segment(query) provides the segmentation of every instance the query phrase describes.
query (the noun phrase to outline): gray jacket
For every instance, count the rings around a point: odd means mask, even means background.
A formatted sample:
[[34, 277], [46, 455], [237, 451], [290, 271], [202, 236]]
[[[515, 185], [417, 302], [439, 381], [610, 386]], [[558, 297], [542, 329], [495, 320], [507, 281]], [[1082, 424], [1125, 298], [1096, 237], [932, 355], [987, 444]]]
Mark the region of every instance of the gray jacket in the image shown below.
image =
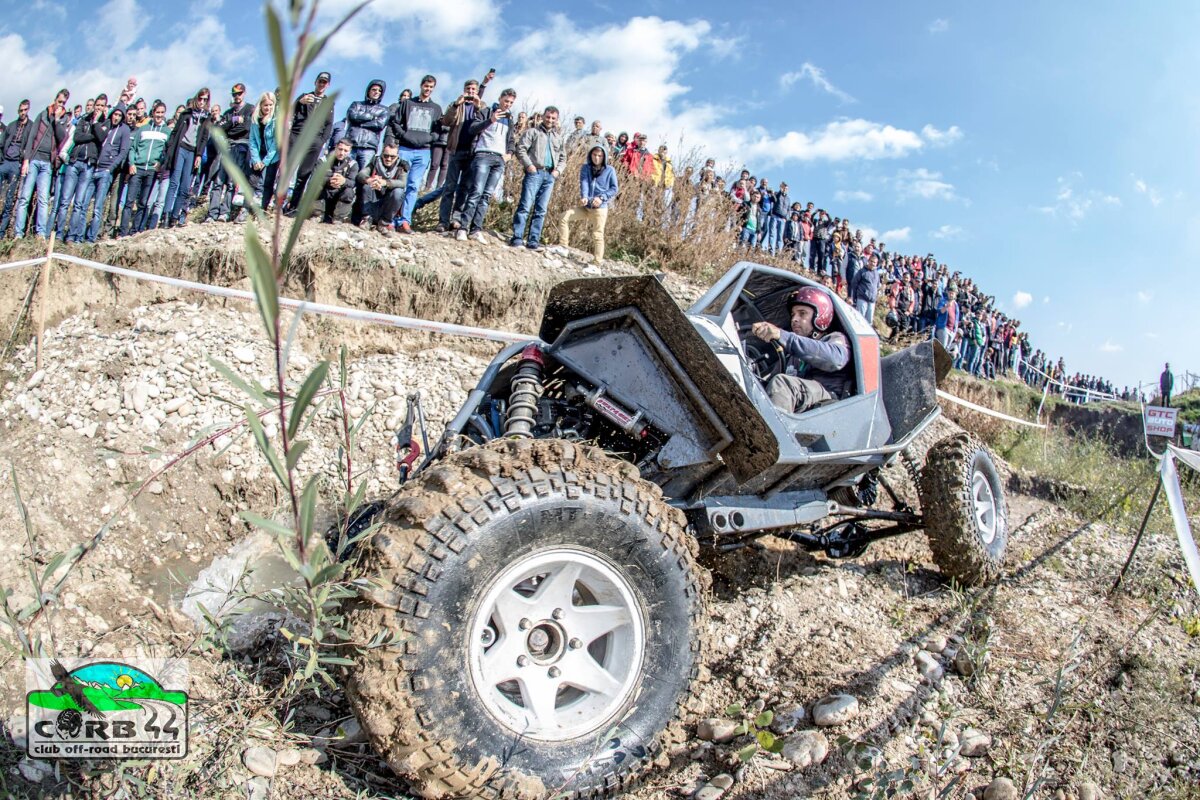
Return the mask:
[[554, 169], [559, 169], [565, 160], [565, 146], [563, 137], [560, 131], [554, 130], [548, 132], [541, 126], [527, 128], [519, 138], [516, 147], [516, 154], [522, 168], [532, 166], [538, 168], [544, 168], [544, 159], [548, 142], [551, 150], [551, 159]]

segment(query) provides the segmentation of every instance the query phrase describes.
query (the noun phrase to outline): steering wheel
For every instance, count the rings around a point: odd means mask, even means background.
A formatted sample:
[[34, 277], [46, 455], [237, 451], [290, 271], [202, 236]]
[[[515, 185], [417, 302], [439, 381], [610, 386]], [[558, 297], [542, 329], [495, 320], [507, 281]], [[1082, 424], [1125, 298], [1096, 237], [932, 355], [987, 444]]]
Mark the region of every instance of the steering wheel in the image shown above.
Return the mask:
[[750, 330], [755, 322], [767, 321], [754, 303], [748, 301], [739, 306], [752, 319], [738, 323], [737, 327], [752, 373], [765, 385], [774, 375], [786, 372], [786, 356], [779, 341], [767, 342], [753, 335]]

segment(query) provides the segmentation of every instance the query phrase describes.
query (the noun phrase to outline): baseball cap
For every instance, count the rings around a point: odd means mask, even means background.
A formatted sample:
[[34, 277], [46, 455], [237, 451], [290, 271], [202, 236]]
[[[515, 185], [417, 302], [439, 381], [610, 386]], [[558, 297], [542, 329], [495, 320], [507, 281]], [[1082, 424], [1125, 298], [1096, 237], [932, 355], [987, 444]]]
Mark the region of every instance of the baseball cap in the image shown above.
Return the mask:
[[240, 82], [233, 84], [231, 91], [233, 93], [244, 93], [246, 88], [244, 84]]
[[323, 80], [327, 82], [331, 82], [331, 74], [327, 71], [322, 71], [317, 75], [316, 80]]

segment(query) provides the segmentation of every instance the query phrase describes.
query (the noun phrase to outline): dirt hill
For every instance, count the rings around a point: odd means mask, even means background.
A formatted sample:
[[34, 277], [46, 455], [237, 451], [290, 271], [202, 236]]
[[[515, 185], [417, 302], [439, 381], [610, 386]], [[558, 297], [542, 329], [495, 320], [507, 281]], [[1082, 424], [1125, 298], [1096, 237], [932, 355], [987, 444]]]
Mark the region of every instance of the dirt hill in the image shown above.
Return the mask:
[[[1004, 578], [987, 590], [961, 590], [942, 581], [921, 532], [878, 543], [857, 559], [836, 562], [775, 541], [704, 561], [713, 577], [708, 643], [711, 677], [701, 695], [713, 722], [695, 731], [633, 797], [850, 798], [911, 782], [925, 797], [1197, 797], [1200, 763], [1200, 612], [1171, 529], [1156, 518], [1121, 592], [1107, 594], [1131, 544], [1130, 531], [1015, 490], [1008, 498], [1012, 538]], [[216, 614], [246, 566], [256, 569], [250, 588], [268, 588], [288, 576], [268, 540], [236, 516], [246, 509], [269, 517], [283, 506], [274, 481], [245, 433], [222, 438], [168, 469], [172, 456], [241, 417], [234, 390], [208, 359], [219, 359], [251, 378], [271, 369], [257, 315], [248, 304], [209, 299], [72, 267], [53, 272], [42, 369], [25, 343], [0, 368], [0, 465], [15, 475], [29, 516], [29, 537], [10, 488], [0, 511], [0, 586], [11, 590], [14, 608], [33, 601], [28, 571], [44, 572], [56, 554], [89, 539], [142, 481], [150, 484], [116, 519], [35, 628], [58, 656], [187, 656], [192, 699], [190, 753], [182, 762], [81, 765], [24, 760], [24, 674], [16, 658], [0, 674], [3, 717], [15, 746], [2, 752], [7, 790], [14, 795], [112, 796], [124, 775], [125, 797], [403, 797], [404, 787], [370, 751], [339, 690], [278, 700], [275, 682], [286, 610], [250, 607], [222, 643], [202, 634], [199, 604]], [[309, 230], [286, 289], [298, 298], [533, 333], [547, 288], [563, 278], [634, 273], [628, 264], [591, 265], [570, 251], [531, 252], [425, 235], [387, 239], [342, 228]], [[309, 317], [301, 322], [293, 348], [293, 375], [348, 345], [352, 416], [372, 408], [353, 457], [374, 498], [391, 494], [396, 484], [392, 438], [410, 391], [423, 392], [432, 440], [465, 398], [496, 348], [489, 344]], [[153, 233], [72, 253], [156, 273], [247, 288], [236, 226]], [[735, 753], [746, 741], [711, 742], [732, 703], [774, 711], [773, 728], [793, 747], [739, 766]], [[336, 415], [323, 413], [303, 461], [332, 475], [337, 446]], [[27, 293], [29, 273], [0, 272], [0, 322], [10, 328]], [[841, 723], [817, 727], [814, 706], [833, 693], [854, 698]], [[682, 304], [697, 298], [704, 286], [669, 274], [665, 284]], [[916, 497], [908, 476], [899, 470], [888, 476], [909, 503]], [[958, 429], [943, 418], [916, 449]], [[1138, 486], [1122, 502], [1145, 506], [1149, 486]], [[29, 255], [10, 248], [5, 261]]]

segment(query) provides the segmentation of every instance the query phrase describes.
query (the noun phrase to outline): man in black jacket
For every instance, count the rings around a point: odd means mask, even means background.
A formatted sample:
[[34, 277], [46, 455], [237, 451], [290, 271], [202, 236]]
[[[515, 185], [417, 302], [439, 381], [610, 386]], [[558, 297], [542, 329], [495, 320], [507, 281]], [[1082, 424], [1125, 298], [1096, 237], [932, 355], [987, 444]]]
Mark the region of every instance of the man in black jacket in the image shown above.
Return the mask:
[[30, 202], [36, 188], [36, 236], [46, 238], [49, 232], [49, 191], [53, 173], [58, 164], [58, 152], [66, 138], [67, 101], [70, 93], [65, 89], [61, 89], [51, 104], [39, 114], [26, 130], [25, 143], [22, 154], [22, 175], [24, 179], [16, 215], [14, 236], [21, 239], [24, 235]]
[[381, 154], [373, 159], [367, 167], [359, 170], [356, 176], [357, 193], [355, 214], [357, 224], [364, 229], [374, 228], [384, 236], [391, 235], [392, 222], [402, 203], [406, 182], [408, 164], [399, 158], [397, 144], [389, 141], [384, 146]]
[[199, 169], [203, 155], [207, 146], [210, 133], [208, 120], [209, 114], [210, 93], [208, 88], [201, 88], [188, 103], [185, 111], [177, 121], [167, 145], [164, 162], [172, 167], [164, 206], [168, 227], [185, 224], [194, 171]]
[[324, 208], [322, 221], [326, 223], [339, 222], [349, 222], [351, 213], [355, 199], [356, 179], [358, 168], [357, 162], [350, 156], [351, 146], [349, 139], [342, 138], [334, 147], [328, 158], [330, 162], [330, 168], [320, 195]]
[[402, 101], [395, 109], [389, 122], [389, 137], [399, 144], [399, 157], [410, 164], [404, 200], [400, 215], [399, 230], [403, 233], [411, 233], [411, 218], [420, 188], [430, 163], [430, 146], [435, 139], [434, 124], [443, 114], [441, 107], [430, 98], [436, 85], [436, 78], [429, 74], [422, 78], [419, 96]]
[[0, 218], [0, 237], [4, 236], [7, 231], [10, 216], [14, 207], [18, 188], [21, 181], [22, 153], [26, 131], [29, 125], [29, 100], [23, 99], [18, 106], [18, 117], [3, 129], [3, 138], [0, 142], [0, 191], [6, 187], [3, 212]]
[[367, 166], [375, 157], [379, 149], [380, 139], [388, 124], [390, 114], [389, 107], [381, 102], [386, 90], [386, 84], [383, 80], [375, 79], [368, 84], [364, 100], [351, 103], [347, 111], [345, 119], [346, 124], [345, 137], [351, 139], [351, 154], [361, 170]]
[[[293, 211], [299, 206], [310, 177], [319, 160], [323, 145], [329, 138], [332, 130], [334, 110], [333, 103], [329, 103], [326, 111], [321, 119], [310, 118], [325, 98], [325, 94], [331, 81], [330, 72], [323, 71], [318, 74], [313, 91], [299, 96], [294, 105], [292, 123], [289, 138], [288, 167], [296, 166], [297, 172], [288, 207], [288, 211]], [[319, 125], [321, 129], [305, 153], [296, 153], [294, 148], [300, 135], [308, 125]]]
[[[77, 205], [68, 235], [68, 241], [77, 243], [85, 239], [90, 243], [95, 243], [99, 235], [102, 221], [104, 205], [114, 178], [114, 172], [125, 162], [130, 146], [132, 133], [128, 125], [124, 124], [126, 104], [120, 101], [109, 113], [106, 121], [105, 134], [90, 172], [81, 201]], [[94, 205], [91, 225], [87, 227], [87, 210], [94, 200]]]
[[[230, 156], [244, 175], [249, 176], [249, 143], [250, 123], [253, 113], [253, 106], [244, 102], [245, 84], [238, 82], [231, 88], [231, 102], [221, 118], [220, 126], [228, 141]], [[223, 162], [219, 162], [210, 189], [208, 214], [205, 221], [231, 221], [233, 196], [237, 190], [236, 182], [226, 169]]]
[[[90, 112], [78, 120], [75, 126], [70, 161], [63, 174], [59, 189], [61, 195], [55, 226], [59, 240], [64, 240], [68, 238], [73, 211], [81, 208], [100, 150], [110, 130], [107, 95], [102, 93], [93, 100], [89, 100]], [[121, 100], [116, 107], [124, 111], [125, 103]]]

